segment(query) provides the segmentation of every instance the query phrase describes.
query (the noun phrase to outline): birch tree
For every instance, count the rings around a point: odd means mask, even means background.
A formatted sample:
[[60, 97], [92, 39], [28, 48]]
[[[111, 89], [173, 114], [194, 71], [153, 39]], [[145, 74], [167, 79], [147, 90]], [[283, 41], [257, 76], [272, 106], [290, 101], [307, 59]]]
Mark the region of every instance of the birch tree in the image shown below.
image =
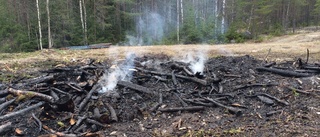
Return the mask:
[[79, 0], [79, 5], [80, 13], [80, 17], [82, 29], [83, 32], [85, 32], [84, 21], [83, 17], [83, 13], [81, 12], [83, 12], [82, 7], [82, 0]]
[[48, 21], [47, 19], [48, 27], [48, 48], [51, 49], [53, 47], [51, 33], [51, 32], [50, 28], [51, 30], [50, 25], [50, 15], [49, 4], [49, 0], [47, 0], [46, 2], [47, 16]]
[[39, 5], [39, 1], [37, 0], [36, 1], [37, 12], [38, 18], [38, 22], [39, 36], [39, 44], [41, 51], [43, 49], [42, 44], [42, 38], [41, 27], [40, 12]]
[[180, 39], [179, 35], [180, 31], [179, 26], [180, 28], [180, 20], [179, 7], [179, 0], [177, 0], [177, 41], [179, 44]]
[[221, 33], [223, 34], [225, 31], [225, 14], [226, 0], [223, 0], [222, 3], [222, 15], [221, 28]]
[[83, 13], [84, 17], [83, 15], [84, 29], [84, 41], [86, 42], [84, 42], [86, 46], [88, 44], [87, 39], [87, 15], [86, 11], [85, 0], [82, 0], [83, 11], [84, 15]]
[[181, 13], [181, 21], [183, 24], [184, 20], [184, 11], [183, 4], [183, 0], [180, 0], [181, 7], [180, 5]]

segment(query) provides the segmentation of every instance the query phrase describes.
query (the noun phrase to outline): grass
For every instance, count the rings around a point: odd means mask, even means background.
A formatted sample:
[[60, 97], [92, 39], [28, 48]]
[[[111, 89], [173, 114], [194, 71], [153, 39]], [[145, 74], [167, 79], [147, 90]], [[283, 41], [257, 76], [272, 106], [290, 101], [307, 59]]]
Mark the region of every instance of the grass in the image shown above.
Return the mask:
[[[168, 45], [146, 46], [123, 46], [119, 47], [115, 46], [105, 49], [81, 50], [58, 50], [60, 49], [38, 51], [26, 53], [0, 53], [0, 71], [3, 71], [5, 65], [7, 65], [11, 68], [15, 68], [15, 70], [20, 70], [21, 68], [43, 66], [52, 67], [52, 62], [63, 62], [67, 63], [79, 61], [90, 58], [100, 61], [109, 59], [112, 60], [124, 58], [127, 53], [133, 52], [139, 55], [150, 54], [165, 54], [174, 57], [184, 56], [188, 52], [194, 52], [196, 53], [201, 52], [206, 53], [208, 57], [230, 56], [245, 55], [250, 55], [263, 60], [267, 54], [269, 49], [271, 49], [271, 53], [268, 57], [268, 61], [281, 61], [292, 60], [299, 57], [305, 60], [306, 54], [306, 50], [310, 49], [310, 61], [319, 61], [320, 55], [320, 42], [316, 38], [320, 37], [320, 32], [315, 33], [293, 35], [288, 35], [269, 39], [268, 42], [256, 43], [229, 44], [213, 45]], [[302, 41], [309, 38], [312, 41]], [[42, 64], [37, 64], [42, 61]]]

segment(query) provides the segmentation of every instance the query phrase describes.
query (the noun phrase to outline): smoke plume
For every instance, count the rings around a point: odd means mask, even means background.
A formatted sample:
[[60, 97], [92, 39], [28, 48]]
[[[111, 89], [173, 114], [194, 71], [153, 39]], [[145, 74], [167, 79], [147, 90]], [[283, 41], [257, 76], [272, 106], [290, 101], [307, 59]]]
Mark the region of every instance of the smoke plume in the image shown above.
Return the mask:
[[160, 14], [151, 12], [145, 12], [144, 14], [138, 17], [137, 18], [138, 21], [136, 23], [136, 32], [135, 36], [131, 35], [127, 35], [126, 37], [127, 41], [126, 41], [125, 45], [151, 45], [161, 41], [164, 35], [165, 21], [165, 20]]
[[191, 51], [187, 52], [187, 53], [182, 60], [182, 62], [189, 63], [190, 65], [188, 66], [192, 71], [194, 74], [198, 72], [198, 73], [203, 74], [203, 71], [205, 67], [205, 64], [207, 60], [207, 50], [206, 46], [200, 46], [198, 49], [197, 47], [198, 51]]
[[125, 61], [118, 65], [113, 65], [110, 69], [110, 71], [105, 73], [102, 78], [100, 83], [102, 88], [99, 92], [100, 93], [104, 93], [112, 91], [117, 85], [118, 81], [130, 81], [132, 78], [132, 69], [134, 68], [134, 64], [135, 54], [131, 53], [127, 54]]

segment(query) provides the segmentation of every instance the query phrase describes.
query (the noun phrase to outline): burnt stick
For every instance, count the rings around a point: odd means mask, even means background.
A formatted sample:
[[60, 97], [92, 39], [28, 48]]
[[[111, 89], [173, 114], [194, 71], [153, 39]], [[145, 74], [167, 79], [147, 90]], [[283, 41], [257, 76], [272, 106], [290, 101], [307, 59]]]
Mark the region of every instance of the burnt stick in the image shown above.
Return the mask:
[[33, 110], [38, 108], [44, 104], [44, 102], [40, 102], [36, 104], [26, 108], [22, 109], [18, 111], [6, 114], [7, 115], [0, 116], [0, 121], [6, 120], [19, 115], [25, 115], [26, 112]]
[[16, 99], [17, 98], [14, 98], [10, 100], [1, 104], [0, 107], [0, 111], [1, 111], [8, 106], [13, 103]]
[[11, 88], [10, 89], [9, 87], [8, 92], [15, 95], [29, 95], [27, 96], [31, 97], [35, 96], [40, 98], [45, 101], [47, 101], [51, 103], [54, 103], [55, 102], [54, 98], [48, 95], [43, 94], [41, 93], [30, 91], [18, 90]]
[[159, 102], [154, 105], [153, 107], [148, 110], [151, 112], [153, 112], [160, 107], [160, 106], [163, 102], [163, 97], [162, 93], [159, 93]]
[[176, 88], [178, 84], [178, 82], [174, 73], [175, 71], [174, 69], [171, 74], [172, 79], [174, 87]]
[[93, 94], [100, 86], [100, 84], [95, 84], [87, 95], [80, 104], [79, 106], [79, 110], [78, 108], [77, 113], [80, 113], [84, 107], [85, 107], [87, 103], [90, 99]]
[[[176, 78], [178, 78], [194, 82], [200, 84], [204, 86], [207, 86], [212, 83], [217, 83], [221, 81], [220, 79], [215, 80], [215, 79], [209, 81], [211, 82], [209, 82], [205, 80], [199, 79], [195, 77], [191, 77], [180, 75], [176, 75], [175, 74]], [[169, 74], [160, 72], [145, 70], [141, 68], [134, 68], [142, 72], [147, 73], [153, 74], [156, 75], [165, 76], [172, 77], [172, 74]]]
[[184, 102], [182, 98], [176, 93], [173, 94], [176, 96], [183, 106], [183, 107], [187, 107], [189, 105], [185, 102]]
[[108, 108], [109, 112], [110, 112], [111, 120], [117, 122], [118, 120], [118, 118], [114, 109], [109, 103], [105, 103], [105, 104]]
[[203, 110], [204, 108], [204, 106], [191, 106], [187, 107], [179, 107], [165, 108], [159, 108], [158, 110], [162, 112], [170, 112], [185, 111], [196, 111]]
[[243, 112], [239, 109], [238, 109], [224, 105], [211, 98], [207, 97], [205, 98], [203, 99], [205, 99], [220, 107], [222, 107], [228, 110], [232, 113], [237, 114], [235, 115], [239, 115]]
[[39, 133], [42, 129], [42, 122], [36, 117], [34, 113], [32, 113], [32, 116], [38, 124], [39, 126]]
[[138, 91], [149, 94], [155, 94], [155, 93], [151, 91], [152, 90], [146, 87], [141, 86], [139, 85], [124, 81], [118, 81], [117, 85], [125, 87]]
[[12, 122], [8, 122], [2, 125], [0, 125], [0, 134], [2, 134], [8, 131], [9, 129], [10, 131], [10, 128], [14, 127], [12, 126]]
[[280, 75], [284, 76], [293, 77], [308, 77], [313, 76], [307, 73], [300, 73], [292, 71], [280, 69], [272, 68], [261, 67], [257, 67], [256, 70], [259, 71], [265, 71]]

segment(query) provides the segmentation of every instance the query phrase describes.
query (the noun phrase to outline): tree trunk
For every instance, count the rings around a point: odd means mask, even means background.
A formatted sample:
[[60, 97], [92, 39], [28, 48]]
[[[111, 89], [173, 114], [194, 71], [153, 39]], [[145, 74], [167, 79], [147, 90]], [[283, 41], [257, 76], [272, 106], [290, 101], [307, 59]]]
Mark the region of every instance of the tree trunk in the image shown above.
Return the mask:
[[84, 17], [83, 22], [84, 20], [84, 44], [87, 45], [88, 45], [87, 36], [87, 21], [86, 23], [87, 18], [86, 9], [85, 0], [82, 0], [83, 4], [82, 2]]
[[184, 20], [184, 13], [183, 4], [183, 0], [180, 0], [181, 7], [180, 5], [181, 9], [181, 21], [183, 24]]
[[53, 45], [52, 44], [52, 40], [50, 26], [50, 15], [49, 4], [49, 0], [47, 0], [46, 3], [47, 14], [48, 22], [48, 48], [51, 49]]
[[40, 15], [39, 4], [38, 0], [36, 0], [36, 4], [38, 17], [38, 21], [39, 33], [39, 37], [40, 49], [42, 50], [43, 49], [42, 44], [42, 39], [41, 26]]
[[297, 8], [296, 3], [297, 2], [293, 1], [293, 17], [292, 26], [293, 30], [292, 28], [293, 33], [295, 33], [296, 25], [296, 14]]
[[252, 20], [255, 6], [254, 1], [252, 1], [251, 9], [249, 18], [249, 22], [247, 27], [247, 31], [248, 29], [249, 31], [252, 24]]
[[82, 32], [84, 33], [85, 32], [85, 28], [83, 16], [82, 4], [82, 0], [79, 0], [79, 4], [80, 16], [82, 28]]
[[287, 29], [288, 25], [289, 16], [290, 6], [291, 1], [289, 0], [288, 2], [286, 14], [285, 25], [285, 31]]
[[215, 24], [215, 34], [219, 33], [218, 32], [218, 0], [215, 0], [214, 5], [214, 10], [215, 22], [214, 26]]
[[180, 39], [179, 35], [180, 37], [180, 16], [179, 12], [180, 14], [179, 9], [179, 0], [177, 0], [177, 41], [179, 44]]
[[[94, 25], [94, 43], [96, 43], [96, 41], [97, 37], [96, 39], [97, 33], [97, 26], [95, 22]], [[94, 5], [93, 3], [94, 7], [94, 18], [96, 21], [96, 14], [97, 10], [96, 5], [96, 0], [94, 0]]]
[[222, 5], [222, 15], [221, 28], [221, 33], [223, 34], [225, 31], [225, 12], [226, 0], [223, 0]]

